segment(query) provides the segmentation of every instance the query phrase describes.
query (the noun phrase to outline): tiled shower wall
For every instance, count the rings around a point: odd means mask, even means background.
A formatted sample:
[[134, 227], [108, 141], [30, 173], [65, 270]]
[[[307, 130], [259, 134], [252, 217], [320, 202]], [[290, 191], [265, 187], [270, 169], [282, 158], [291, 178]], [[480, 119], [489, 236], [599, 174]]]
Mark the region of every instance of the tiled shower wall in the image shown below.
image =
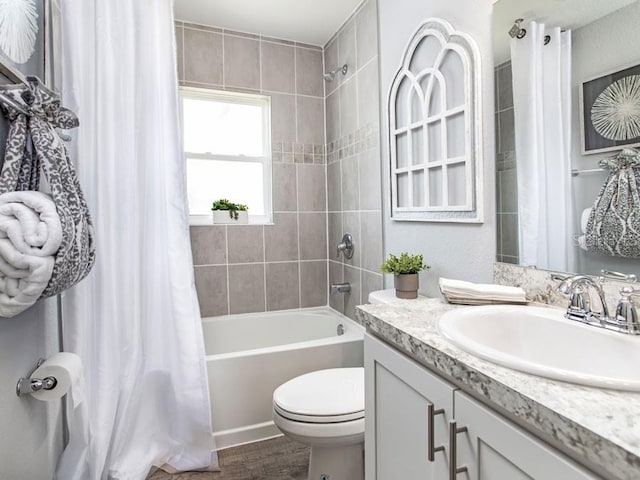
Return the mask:
[[495, 67], [495, 108], [496, 142], [497, 156], [496, 160], [497, 228], [497, 261], [517, 264], [519, 260], [518, 255], [518, 217], [517, 194], [516, 156], [511, 62], [507, 62]]
[[202, 316], [207, 316], [327, 305], [326, 157], [325, 152], [324, 118], [323, 53], [319, 47], [205, 26], [176, 22], [179, 78], [180, 84], [186, 86], [262, 94], [271, 96], [272, 129], [274, 225], [191, 226], [191, 235], [196, 284]]
[[[381, 170], [379, 142], [379, 92], [377, 6], [375, 0], [369, 0], [362, 4], [325, 46], [325, 71], [331, 71], [347, 63], [349, 72], [345, 75], [337, 74], [334, 81], [325, 83], [325, 98], [327, 145], [327, 172], [329, 235], [329, 276], [331, 282], [349, 282], [352, 290], [346, 294], [331, 294], [330, 299], [331, 307], [353, 318], [355, 305], [367, 302], [368, 293], [382, 288], [383, 282], [379, 267], [382, 261]], [[352, 233], [356, 249], [352, 260], [337, 255], [337, 245], [344, 233]]]

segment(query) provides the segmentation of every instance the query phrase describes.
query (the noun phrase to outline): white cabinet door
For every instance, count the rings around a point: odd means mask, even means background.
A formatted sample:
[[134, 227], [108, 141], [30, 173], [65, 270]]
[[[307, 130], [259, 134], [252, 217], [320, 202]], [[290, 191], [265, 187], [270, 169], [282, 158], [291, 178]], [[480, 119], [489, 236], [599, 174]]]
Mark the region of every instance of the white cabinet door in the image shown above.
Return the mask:
[[[447, 442], [447, 423], [453, 416], [453, 386], [428, 371], [421, 365], [367, 333], [365, 337], [365, 369], [366, 373], [365, 416], [366, 427], [365, 448], [365, 475], [367, 480], [439, 480], [447, 478], [447, 456], [442, 449], [433, 453], [433, 461], [429, 461], [429, 447], [444, 447]], [[433, 420], [433, 440], [429, 438], [431, 416]], [[442, 413], [429, 415], [431, 407], [437, 412], [442, 408]]]
[[[467, 467], [467, 474], [460, 473], [458, 477], [468, 480], [581, 480], [598, 478], [558, 451], [547, 445], [505, 418], [482, 405], [458, 389], [455, 393], [455, 418], [458, 428], [466, 427], [467, 431], [456, 434], [457, 455], [454, 460], [457, 468]], [[448, 444], [447, 451], [453, 451]]]

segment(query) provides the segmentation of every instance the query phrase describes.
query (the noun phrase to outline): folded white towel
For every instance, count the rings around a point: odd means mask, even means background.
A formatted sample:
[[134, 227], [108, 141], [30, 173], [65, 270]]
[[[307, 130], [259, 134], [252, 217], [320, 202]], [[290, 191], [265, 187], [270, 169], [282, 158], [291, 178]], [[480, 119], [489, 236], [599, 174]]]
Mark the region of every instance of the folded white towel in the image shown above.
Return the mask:
[[441, 291], [447, 300], [453, 303], [467, 303], [471, 304], [494, 303], [527, 303], [525, 292], [519, 287], [504, 286], [492, 284], [479, 284], [466, 281], [440, 278], [439, 282]]
[[12, 317], [32, 306], [38, 299], [46, 287], [51, 277], [54, 264], [54, 256], [48, 256], [44, 257], [24, 254], [17, 251], [9, 239], [0, 239], [0, 317]]
[[40, 192], [32, 191], [20, 191], [18, 192], [11, 192], [0, 195], [0, 238], [8, 238], [18, 252], [41, 257], [54, 255], [59, 249], [62, 239], [62, 227], [55, 205], [50, 196]]

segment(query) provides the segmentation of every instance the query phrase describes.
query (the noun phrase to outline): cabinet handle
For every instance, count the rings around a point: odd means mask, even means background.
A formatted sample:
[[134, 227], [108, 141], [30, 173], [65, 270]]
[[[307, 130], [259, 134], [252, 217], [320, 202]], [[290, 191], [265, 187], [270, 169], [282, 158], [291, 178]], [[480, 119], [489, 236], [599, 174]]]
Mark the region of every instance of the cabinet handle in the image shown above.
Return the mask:
[[441, 446], [435, 447], [434, 442], [435, 432], [434, 419], [435, 415], [444, 414], [444, 409], [435, 409], [434, 404], [430, 403], [429, 402], [428, 407], [428, 461], [432, 463], [435, 459], [435, 452], [444, 451], [445, 447]]
[[449, 439], [450, 453], [449, 476], [449, 480], [456, 480], [457, 474], [468, 471], [468, 466], [457, 467], [457, 434], [467, 432], [467, 427], [458, 427], [456, 420], [451, 420], [449, 423]]

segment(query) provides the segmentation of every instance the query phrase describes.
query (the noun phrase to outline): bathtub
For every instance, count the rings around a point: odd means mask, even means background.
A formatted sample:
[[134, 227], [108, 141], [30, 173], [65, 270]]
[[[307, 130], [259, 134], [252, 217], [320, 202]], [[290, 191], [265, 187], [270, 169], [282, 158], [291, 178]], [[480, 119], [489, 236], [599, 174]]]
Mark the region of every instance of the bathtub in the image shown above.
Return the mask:
[[273, 437], [281, 434], [272, 422], [272, 394], [277, 387], [291, 378], [311, 371], [328, 368], [363, 366], [363, 328], [348, 318], [327, 307], [202, 318], [211, 400], [212, 424], [217, 450]]

